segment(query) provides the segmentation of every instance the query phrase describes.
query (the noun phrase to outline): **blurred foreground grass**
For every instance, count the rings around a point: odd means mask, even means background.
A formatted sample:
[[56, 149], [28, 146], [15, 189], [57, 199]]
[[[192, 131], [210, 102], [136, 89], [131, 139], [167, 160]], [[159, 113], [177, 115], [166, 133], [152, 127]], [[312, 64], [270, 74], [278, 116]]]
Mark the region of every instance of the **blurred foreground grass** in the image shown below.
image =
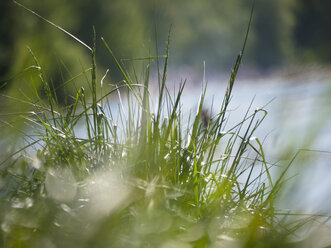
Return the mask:
[[[128, 74], [122, 63], [117, 60], [106, 41], [102, 40], [123, 78], [121, 82], [110, 88], [106, 86], [107, 74], [98, 78], [95, 60], [95, 48], [86, 47], [91, 53], [92, 62], [90, 67], [66, 83], [86, 81], [86, 88], [77, 86], [77, 91], [66, 104], [58, 100], [53, 84], [47, 80], [42, 66], [31, 50], [34, 64], [18, 76], [27, 83], [18, 94], [5, 96], [8, 107], [18, 111], [1, 115], [1, 138], [8, 143], [2, 144], [0, 192], [0, 241], [1, 247], [207, 247], [325, 247], [330, 244], [319, 244], [315, 239], [300, 235], [302, 228], [316, 227], [315, 222], [322, 223], [329, 218], [318, 215], [300, 215], [279, 209], [275, 203], [283, 187], [285, 174], [293, 160], [279, 169], [276, 165], [268, 163], [261, 143], [254, 133], [267, 114], [262, 108], [251, 111], [249, 105], [242, 121], [230, 127], [226, 124], [229, 117], [228, 106], [247, 40], [248, 31], [243, 48], [236, 60], [221, 106], [216, 106], [206, 113], [204, 99], [207, 85], [204, 79], [197, 111], [186, 120], [181, 110], [181, 97], [184, 89], [185, 81], [180, 84], [177, 93], [172, 97], [166, 85], [170, 36], [169, 34], [165, 56], [152, 55], [151, 50], [147, 57], [142, 59], [145, 70], [143, 75]], [[157, 104], [153, 105], [149, 90], [151, 70], [156, 71], [159, 88]], [[11, 140], [14, 145], [13, 151], [9, 146]], [[276, 179], [274, 171], [280, 171], [279, 175]], [[9, 133], [10, 128], [17, 133]]]

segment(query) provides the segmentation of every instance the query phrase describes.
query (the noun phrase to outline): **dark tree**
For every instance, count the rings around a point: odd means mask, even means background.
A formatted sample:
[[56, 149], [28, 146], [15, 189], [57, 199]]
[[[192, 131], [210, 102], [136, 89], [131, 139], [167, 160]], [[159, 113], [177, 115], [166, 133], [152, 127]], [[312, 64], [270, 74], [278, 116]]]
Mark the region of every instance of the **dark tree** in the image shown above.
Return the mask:
[[295, 40], [300, 50], [304, 52], [308, 60], [309, 59], [319, 60], [322, 62], [331, 62], [331, 13], [331, 1], [327, 0], [301, 0], [300, 5], [297, 12], [297, 24], [295, 28]]
[[7, 79], [14, 57], [13, 59], [15, 28], [15, 16], [12, 1], [8, 0], [1, 0], [0, 3], [0, 82], [4, 81]]

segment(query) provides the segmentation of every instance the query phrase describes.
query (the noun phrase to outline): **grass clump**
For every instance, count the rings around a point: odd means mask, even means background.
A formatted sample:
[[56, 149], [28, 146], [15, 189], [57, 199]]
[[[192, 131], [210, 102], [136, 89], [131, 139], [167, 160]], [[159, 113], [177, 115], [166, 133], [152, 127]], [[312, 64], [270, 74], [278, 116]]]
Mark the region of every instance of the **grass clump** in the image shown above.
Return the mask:
[[[0, 243], [2, 247], [296, 247], [301, 245], [292, 241], [293, 235], [308, 219], [296, 219], [290, 223], [289, 214], [280, 214], [274, 204], [283, 182], [284, 174], [289, 166], [285, 167], [279, 178], [273, 179], [271, 172], [272, 165], [267, 162], [261, 142], [253, 134], [268, 113], [261, 108], [250, 113], [249, 107], [242, 121], [233, 127], [227, 127], [228, 109], [234, 84], [241, 62], [247, 38], [247, 33], [243, 48], [235, 63], [222, 104], [213, 116], [205, 117], [204, 102], [207, 85], [205, 81], [196, 113], [186, 120], [181, 110], [181, 102], [185, 81], [181, 83], [176, 96], [172, 98], [166, 85], [170, 35], [167, 43], [165, 56], [149, 56], [143, 59], [146, 70], [139, 81], [136, 75], [130, 76], [122, 63], [118, 61], [104, 39], [104, 44], [123, 76], [123, 81], [110, 89], [102, 89], [106, 76], [102, 77], [100, 89], [95, 60], [95, 46], [91, 48], [92, 66], [82, 74], [89, 82], [89, 98], [84, 88], [79, 88], [70, 105], [66, 106], [59, 104], [54, 90], [48, 82], [41, 66], [35, 56], [35, 66], [38, 70], [42, 93], [35, 89], [36, 102], [20, 101], [31, 106], [32, 112], [22, 113], [17, 118], [23, 119], [30, 127], [24, 136], [24, 146], [1, 162], [1, 220]], [[153, 106], [149, 90], [151, 70], [155, 64], [159, 88], [157, 105]], [[14, 124], [3, 120], [3, 129]], [[115, 97], [119, 106], [109, 101]], [[123, 93], [126, 102], [121, 101]]]

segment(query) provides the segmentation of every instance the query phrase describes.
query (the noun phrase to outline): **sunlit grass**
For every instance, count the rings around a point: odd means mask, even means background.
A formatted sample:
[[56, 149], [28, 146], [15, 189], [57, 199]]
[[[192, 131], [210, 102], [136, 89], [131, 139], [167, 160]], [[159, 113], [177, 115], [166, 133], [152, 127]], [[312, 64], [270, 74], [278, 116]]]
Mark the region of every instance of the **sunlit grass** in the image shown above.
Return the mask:
[[[5, 130], [21, 119], [25, 124], [18, 131], [22, 133], [22, 147], [1, 160], [1, 188], [0, 241], [1, 247], [298, 247], [305, 242], [293, 242], [298, 230], [307, 223], [322, 216], [313, 215], [303, 218], [288, 218], [296, 215], [277, 209], [275, 202], [283, 185], [285, 174], [292, 162], [283, 167], [279, 177], [275, 179], [271, 172], [276, 165], [268, 163], [261, 141], [253, 134], [268, 113], [263, 109], [251, 110], [249, 105], [242, 121], [230, 127], [226, 124], [230, 116], [228, 108], [247, 39], [248, 29], [243, 47], [236, 60], [221, 106], [214, 106], [206, 115], [204, 103], [207, 84], [204, 79], [197, 110], [187, 118], [183, 118], [181, 99], [186, 81], [179, 84], [177, 94], [172, 98], [167, 87], [167, 73], [170, 37], [169, 33], [164, 57], [151, 54], [141, 60], [145, 67], [145, 73], [140, 77], [128, 73], [121, 61], [117, 60], [106, 41], [102, 40], [111, 57], [115, 61], [124, 79], [111, 89], [102, 86], [107, 80], [107, 73], [98, 80], [95, 58], [95, 45], [91, 48], [92, 66], [73, 78], [80, 79], [85, 76], [89, 83], [89, 89], [79, 88], [68, 107], [58, 101], [54, 87], [49, 83], [41, 65], [30, 50], [36, 64], [29, 68], [37, 70], [38, 77], [29, 77], [32, 85], [41, 85], [42, 92], [34, 88], [34, 100], [8, 97], [17, 104], [28, 105], [29, 111], [15, 114], [15, 119], [3, 120], [1, 128]], [[151, 73], [157, 74], [159, 90], [155, 107], [150, 95]], [[118, 106], [110, 102], [112, 98], [117, 99]]]

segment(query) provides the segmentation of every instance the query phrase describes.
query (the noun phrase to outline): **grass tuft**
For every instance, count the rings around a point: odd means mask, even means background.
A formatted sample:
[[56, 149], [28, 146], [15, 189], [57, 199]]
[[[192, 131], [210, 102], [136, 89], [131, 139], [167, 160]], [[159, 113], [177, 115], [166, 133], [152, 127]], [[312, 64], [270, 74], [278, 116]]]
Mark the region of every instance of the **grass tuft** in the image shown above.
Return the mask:
[[[294, 242], [294, 237], [305, 224], [324, 216], [312, 215], [292, 221], [287, 218], [296, 215], [278, 210], [275, 203], [284, 181], [284, 176], [293, 160], [285, 168], [277, 179], [272, 178], [273, 164], [268, 163], [261, 141], [253, 135], [268, 113], [263, 109], [251, 111], [249, 107], [242, 121], [231, 127], [227, 127], [228, 108], [246, 44], [252, 17], [251, 15], [242, 50], [237, 57], [220, 109], [213, 115], [207, 116], [204, 104], [207, 87], [205, 78], [196, 114], [189, 120], [184, 119], [181, 107], [182, 96], [186, 81], [181, 83], [175, 97], [171, 97], [166, 84], [170, 41], [170, 30], [168, 37], [165, 56], [152, 55], [150, 46], [148, 57], [139, 59], [145, 66], [145, 71], [140, 79], [135, 75], [130, 75], [122, 62], [116, 58], [106, 41], [101, 38], [124, 80], [109, 90], [106, 86], [107, 72], [102, 78], [99, 86], [95, 55], [97, 38], [94, 30], [94, 44], [92, 48], [70, 35], [91, 51], [91, 68], [72, 78], [79, 81], [83, 75], [89, 79], [90, 95], [82, 86], [72, 98], [72, 103], [64, 106], [58, 102], [54, 88], [47, 80], [41, 65], [30, 50], [36, 64], [26, 69], [38, 69], [42, 92], [34, 88], [36, 102], [15, 98], [10, 100], [29, 105], [31, 111], [21, 113], [12, 120], [2, 122], [1, 130], [5, 130], [19, 119], [24, 122], [22, 147], [0, 162], [0, 213], [0, 247], [233, 247], [304, 247], [304, 242]], [[159, 87], [157, 106], [153, 106], [149, 90], [152, 67], [156, 66]], [[67, 33], [50, 21], [45, 21]], [[44, 19], [34, 12], [23, 7], [40, 18]], [[163, 72], [159, 71], [163, 63]]]

